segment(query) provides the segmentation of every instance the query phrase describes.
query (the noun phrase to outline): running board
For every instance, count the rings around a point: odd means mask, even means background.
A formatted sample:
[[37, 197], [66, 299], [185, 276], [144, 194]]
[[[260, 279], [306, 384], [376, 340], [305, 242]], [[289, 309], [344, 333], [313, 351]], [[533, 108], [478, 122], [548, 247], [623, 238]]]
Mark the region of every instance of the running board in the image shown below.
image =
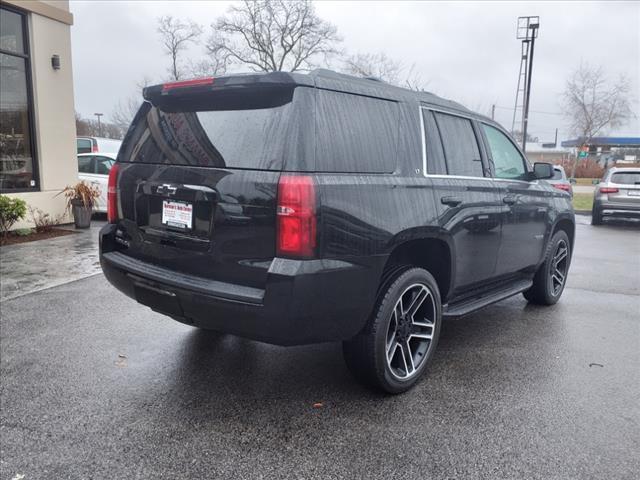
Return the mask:
[[456, 317], [463, 316], [485, 307], [513, 296], [530, 288], [533, 282], [530, 280], [521, 280], [483, 296], [464, 300], [460, 302], [443, 306], [443, 317]]

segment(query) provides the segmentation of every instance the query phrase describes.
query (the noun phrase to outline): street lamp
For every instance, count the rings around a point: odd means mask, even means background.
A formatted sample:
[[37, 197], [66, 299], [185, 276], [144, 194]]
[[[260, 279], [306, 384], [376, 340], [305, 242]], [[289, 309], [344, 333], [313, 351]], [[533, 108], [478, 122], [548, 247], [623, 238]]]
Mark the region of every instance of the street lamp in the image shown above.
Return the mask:
[[101, 116], [103, 116], [103, 113], [95, 113], [93, 114], [97, 117], [98, 127], [98, 136], [101, 137], [102, 137], [101, 120]]

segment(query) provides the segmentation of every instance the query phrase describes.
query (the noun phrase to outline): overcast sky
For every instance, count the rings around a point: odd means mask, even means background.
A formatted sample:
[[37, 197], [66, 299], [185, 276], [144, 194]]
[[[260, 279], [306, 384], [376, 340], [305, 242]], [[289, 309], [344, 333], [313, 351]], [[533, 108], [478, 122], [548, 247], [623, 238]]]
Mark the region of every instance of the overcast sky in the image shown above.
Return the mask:
[[[529, 132], [544, 141], [552, 140], [555, 127], [560, 128], [562, 140], [566, 138], [564, 119], [560, 114], [560, 95], [569, 74], [582, 60], [604, 66], [612, 79], [623, 73], [631, 79], [636, 98], [640, 97], [640, 2], [484, 2], [341, 2], [320, 1], [315, 4], [318, 14], [335, 25], [344, 40], [342, 47], [349, 52], [382, 52], [408, 66], [414, 65], [430, 91], [462, 103], [473, 109], [489, 115], [492, 103], [497, 105], [496, 118], [509, 129], [518, 78], [521, 45], [515, 34], [517, 16], [540, 15], [540, 34], [535, 46], [531, 107], [531, 115]], [[72, 45], [76, 110], [85, 117], [101, 111], [107, 118], [119, 100], [139, 94], [135, 85], [144, 77], [159, 81], [165, 76], [169, 61], [162, 51], [156, 29], [156, 17], [168, 14], [197, 21], [209, 31], [209, 25], [228, 8], [229, 2], [210, 2], [130, 1], [106, 2], [92, 1], [70, 1], [74, 22], [72, 33]], [[620, 135], [640, 135], [640, 118], [635, 118], [612, 134]], [[187, 54], [196, 61], [205, 54], [201, 47], [194, 47]], [[633, 108], [640, 114], [640, 104], [636, 103]]]

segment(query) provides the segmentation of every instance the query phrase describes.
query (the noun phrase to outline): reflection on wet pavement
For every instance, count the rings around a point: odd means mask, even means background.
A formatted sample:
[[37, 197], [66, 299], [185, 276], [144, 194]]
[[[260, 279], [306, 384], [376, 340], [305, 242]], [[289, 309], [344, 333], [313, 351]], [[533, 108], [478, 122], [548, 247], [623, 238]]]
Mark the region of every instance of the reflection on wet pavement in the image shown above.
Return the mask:
[[74, 230], [74, 234], [65, 236], [14, 245], [0, 247], [0, 300], [5, 300], [80, 279], [100, 272], [98, 249], [98, 232], [105, 222], [93, 219], [90, 230]]

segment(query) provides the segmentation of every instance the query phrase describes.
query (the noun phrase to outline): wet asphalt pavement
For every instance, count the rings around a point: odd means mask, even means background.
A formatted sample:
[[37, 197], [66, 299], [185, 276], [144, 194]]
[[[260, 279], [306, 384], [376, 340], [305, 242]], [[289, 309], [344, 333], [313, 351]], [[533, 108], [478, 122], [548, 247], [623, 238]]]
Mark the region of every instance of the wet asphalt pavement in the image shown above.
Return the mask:
[[640, 226], [589, 226], [582, 217], [567, 289], [559, 305], [547, 308], [528, 306], [520, 295], [465, 318], [445, 322], [432, 367], [414, 390], [395, 398], [375, 393], [354, 383], [342, 362], [340, 344], [284, 348], [196, 330], [154, 313], [121, 295], [99, 275], [2, 302], [1, 355], [0, 479], [265, 478], [394, 478], [633, 479], [640, 469]]

